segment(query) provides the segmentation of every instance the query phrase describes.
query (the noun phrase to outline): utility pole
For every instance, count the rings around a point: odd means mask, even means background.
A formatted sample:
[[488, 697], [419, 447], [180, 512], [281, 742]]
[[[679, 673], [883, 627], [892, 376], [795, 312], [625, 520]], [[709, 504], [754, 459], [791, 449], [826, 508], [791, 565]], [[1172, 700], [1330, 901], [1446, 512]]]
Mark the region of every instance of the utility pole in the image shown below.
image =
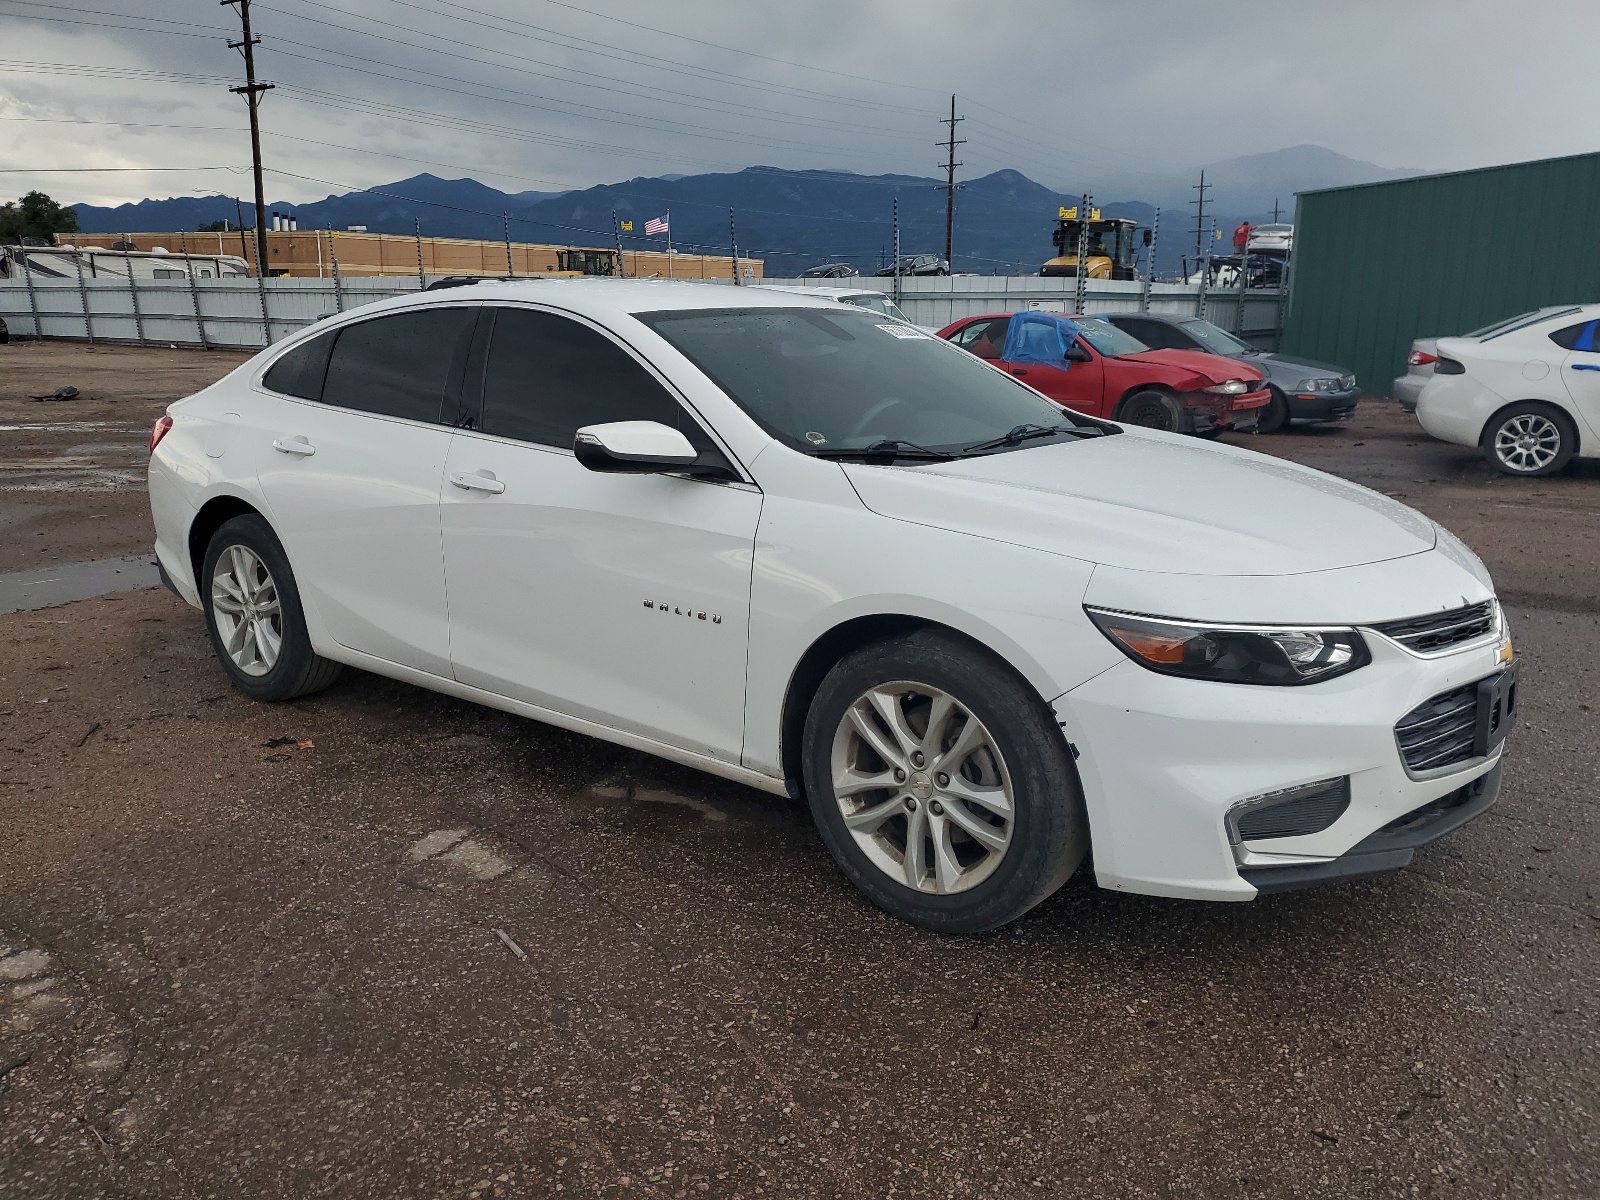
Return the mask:
[[1279, 201], [1277, 197], [1275, 197], [1274, 206], [1273, 223], [1278, 223], [1280, 218]]
[[1198, 194], [1198, 199], [1189, 203], [1197, 206], [1195, 230], [1195, 259], [1200, 260], [1202, 253], [1202, 243], [1205, 230], [1204, 221], [1205, 192], [1213, 185], [1206, 185], [1204, 169], [1200, 173], [1200, 181], [1198, 185], [1193, 185], [1191, 190], [1196, 190]]
[[229, 88], [230, 92], [244, 96], [248, 106], [251, 136], [254, 182], [258, 277], [265, 277], [267, 270], [267, 234], [265, 224], [264, 190], [258, 113], [261, 94], [274, 88], [273, 83], [257, 83], [253, 52], [260, 39], [252, 33], [250, 18], [250, 0], [221, 0], [222, 6], [229, 7], [237, 5], [242, 25], [242, 41], [228, 43], [229, 47], [241, 51], [245, 63], [247, 81], [244, 86]]
[[947, 176], [946, 190], [947, 194], [946, 223], [945, 259], [947, 266], [952, 262], [953, 246], [953, 198], [956, 187], [954, 180], [955, 169], [963, 164], [954, 160], [955, 146], [965, 143], [965, 139], [955, 138], [956, 125], [965, 118], [956, 116], [956, 96], [952, 94], [950, 117], [939, 122], [948, 125], [948, 136], [946, 140], [935, 144], [945, 146], [947, 150], [947, 161], [945, 165]]

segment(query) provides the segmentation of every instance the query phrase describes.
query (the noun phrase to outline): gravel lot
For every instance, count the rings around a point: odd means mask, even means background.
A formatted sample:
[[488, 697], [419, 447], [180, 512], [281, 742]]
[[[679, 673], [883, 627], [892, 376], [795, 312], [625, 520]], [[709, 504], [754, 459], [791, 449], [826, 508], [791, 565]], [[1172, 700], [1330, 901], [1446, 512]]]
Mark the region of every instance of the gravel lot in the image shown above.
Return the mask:
[[[1600, 470], [1590, 464], [1541, 482], [1494, 477], [1472, 453], [1430, 441], [1393, 405], [1372, 401], [1349, 427], [1247, 439], [1244, 444], [1336, 472], [1399, 497], [1449, 525], [1488, 561], [1511, 613], [1524, 673], [1524, 705], [1498, 806], [1391, 877], [1228, 907], [1101, 893], [1082, 874], [1018, 925], [983, 939], [942, 939], [886, 919], [842, 883], [800, 806], [574, 735], [353, 671], [326, 694], [279, 708], [244, 701], [211, 659], [199, 614], [157, 589], [0, 616], [0, 1188], [0, 1196], [459, 1197], [581, 1195], [907, 1197], [1590, 1197], [1600, 1194], [1600, 910], [1595, 791], [1600, 772]], [[165, 404], [242, 361], [234, 354], [16, 344], [0, 348], [0, 572], [147, 551], [151, 537], [141, 482], [144, 436]], [[72, 404], [34, 404], [22, 396], [68, 383], [85, 393]]]

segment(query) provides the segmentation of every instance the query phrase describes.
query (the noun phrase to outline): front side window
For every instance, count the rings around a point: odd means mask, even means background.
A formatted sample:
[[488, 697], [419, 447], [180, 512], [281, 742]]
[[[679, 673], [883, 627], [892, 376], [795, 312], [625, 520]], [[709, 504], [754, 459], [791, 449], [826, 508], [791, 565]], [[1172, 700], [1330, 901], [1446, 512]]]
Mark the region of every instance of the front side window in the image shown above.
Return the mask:
[[770, 434], [792, 447], [813, 454], [866, 448], [884, 441], [900, 441], [939, 453], [956, 452], [1023, 427], [1075, 428], [1079, 419], [1025, 386], [946, 342], [873, 314], [840, 309], [700, 310], [642, 314], [638, 317], [689, 358]]
[[584, 426], [622, 421], [653, 421], [678, 429], [703, 453], [713, 447], [709, 437], [649, 371], [621, 347], [592, 328], [565, 317], [527, 309], [497, 309], [484, 379], [481, 429], [484, 433], [571, 450], [577, 430]]
[[346, 326], [337, 330], [320, 399], [326, 404], [376, 414], [434, 423], [440, 422], [443, 400], [466, 354], [478, 308], [469, 306], [406, 311]]

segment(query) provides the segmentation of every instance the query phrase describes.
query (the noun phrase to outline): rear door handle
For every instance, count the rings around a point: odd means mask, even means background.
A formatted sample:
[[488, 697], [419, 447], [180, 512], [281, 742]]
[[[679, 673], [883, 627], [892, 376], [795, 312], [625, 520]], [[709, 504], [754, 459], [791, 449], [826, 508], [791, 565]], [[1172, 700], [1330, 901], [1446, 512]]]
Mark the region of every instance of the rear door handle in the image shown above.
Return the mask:
[[315, 448], [301, 435], [287, 440], [281, 439], [275, 439], [272, 444], [274, 449], [283, 453], [299, 456], [309, 456], [315, 454]]
[[505, 484], [490, 475], [482, 473], [456, 473], [450, 475], [450, 483], [463, 490], [477, 490], [493, 494], [502, 494], [505, 490]]

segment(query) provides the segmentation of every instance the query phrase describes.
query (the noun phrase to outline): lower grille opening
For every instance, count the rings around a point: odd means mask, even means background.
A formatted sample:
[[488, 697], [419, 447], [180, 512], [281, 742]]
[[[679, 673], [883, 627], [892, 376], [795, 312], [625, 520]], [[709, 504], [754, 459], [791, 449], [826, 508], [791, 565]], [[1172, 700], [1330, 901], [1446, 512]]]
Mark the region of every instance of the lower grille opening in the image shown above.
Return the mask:
[[1236, 806], [1228, 815], [1229, 832], [1235, 842], [1301, 836], [1320, 832], [1330, 827], [1344, 814], [1351, 802], [1349, 780], [1349, 776], [1317, 782], [1253, 798]]

